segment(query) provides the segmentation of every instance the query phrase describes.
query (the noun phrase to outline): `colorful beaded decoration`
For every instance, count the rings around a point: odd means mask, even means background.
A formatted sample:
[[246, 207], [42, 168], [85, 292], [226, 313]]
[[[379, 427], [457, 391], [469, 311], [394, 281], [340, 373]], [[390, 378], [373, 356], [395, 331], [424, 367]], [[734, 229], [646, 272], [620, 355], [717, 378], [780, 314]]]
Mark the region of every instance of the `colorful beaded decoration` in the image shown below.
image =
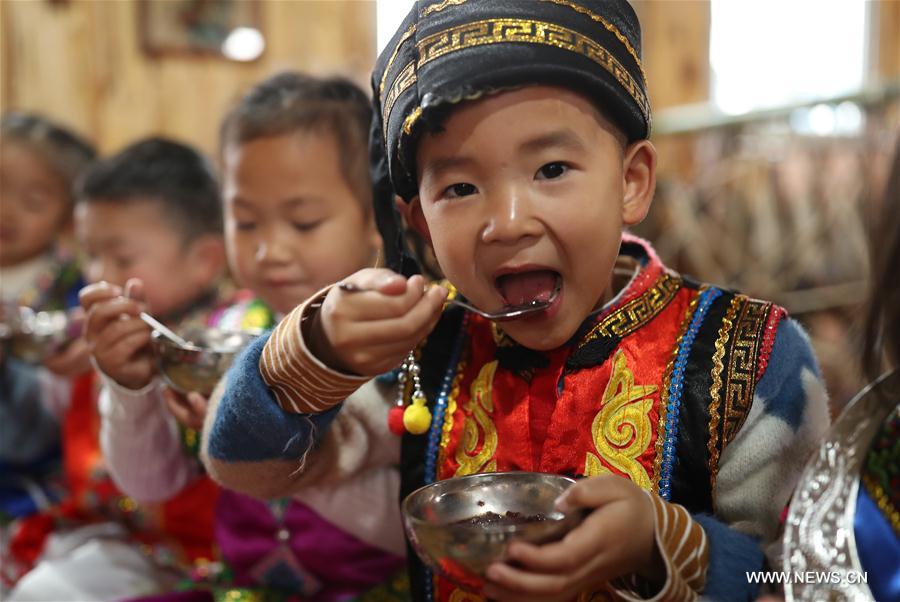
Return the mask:
[[467, 311], [464, 316], [439, 390], [434, 406], [434, 414], [428, 438], [425, 466], [425, 483], [429, 484], [435, 481], [437, 477], [437, 460], [440, 450], [440, 446], [446, 410], [448, 405], [450, 394], [454, 384], [463, 347], [467, 336], [470, 315]]
[[[388, 420], [389, 429], [396, 434], [401, 435], [405, 431], [418, 436], [427, 432], [431, 423], [431, 413], [427, 406], [427, 399], [422, 389], [420, 376], [421, 368], [416, 360], [414, 351], [410, 351], [406, 359], [400, 368], [398, 376], [398, 396], [394, 407], [389, 411]], [[412, 391], [409, 405], [404, 406], [404, 397], [410, 380], [412, 384]]]
[[679, 344], [669, 388], [669, 398], [666, 417], [666, 437], [663, 449], [663, 454], [659, 484], [659, 494], [662, 499], [669, 500], [671, 494], [670, 483], [675, 454], [675, 444], [677, 439], [678, 419], [683, 388], [684, 373], [690, 352], [699, 330], [704, 321], [712, 302], [723, 294], [719, 288], [711, 287], [700, 293], [700, 300], [687, 330], [683, 336]]
[[[461, 323], [458, 333], [434, 406], [434, 415], [428, 437], [425, 464], [424, 483], [429, 484], [435, 482], [437, 475], [437, 460], [440, 450], [440, 444], [444, 423], [445, 414], [453, 387], [457, 376], [460, 359], [467, 336], [470, 314], [466, 312]], [[426, 583], [433, 584], [425, 590], [427, 602], [434, 602], [434, 581], [432, 571], [426, 568], [424, 572]]]

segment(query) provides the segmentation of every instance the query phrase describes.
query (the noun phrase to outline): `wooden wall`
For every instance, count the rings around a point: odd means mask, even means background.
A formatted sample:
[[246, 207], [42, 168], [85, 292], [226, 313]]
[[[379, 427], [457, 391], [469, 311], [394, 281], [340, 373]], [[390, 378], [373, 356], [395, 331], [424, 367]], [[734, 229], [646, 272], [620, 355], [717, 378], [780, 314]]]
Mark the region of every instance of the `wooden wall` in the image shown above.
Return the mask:
[[706, 101], [710, 96], [709, 61], [709, 42], [710, 8], [708, 0], [677, 1], [643, 0], [632, 0], [641, 23], [643, 43], [643, 61], [648, 77], [650, 99], [654, 112], [669, 107]]
[[[0, 0], [0, 110], [19, 109], [44, 112], [94, 139], [102, 151], [109, 152], [143, 135], [163, 134], [189, 141], [208, 151], [214, 150], [217, 125], [225, 109], [251, 84], [279, 69], [296, 68], [319, 73], [342, 72], [366, 87], [375, 51], [375, 6], [371, 0], [254, 0], [260, 7], [268, 49], [260, 60], [247, 65], [206, 57], [174, 56], [152, 59], [141, 51], [138, 29], [138, 3], [134, 0]], [[709, 8], [708, 1], [676, 2], [633, 0], [644, 28], [644, 62], [649, 75], [654, 110], [708, 98], [708, 42]]]
[[210, 57], [185, 56], [147, 57], [140, 48], [137, 3], [133, 0], [1, 0], [0, 7], [0, 108], [43, 112], [94, 139], [103, 152], [114, 151], [138, 137], [157, 133], [185, 140], [211, 153], [215, 148], [218, 123], [225, 110], [253, 83], [274, 72], [292, 67], [324, 74], [340, 72], [368, 89], [368, 76], [375, 54], [374, 2], [294, 1], [258, 0], [267, 47], [258, 62], [243, 64]]
[[[251, 0], [260, 7], [267, 49], [260, 61], [245, 65], [219, 59], [185, 56], [150, 58], [141, 51], [138, 32], [138, 5], [136, 0], [0, 0], [0, 110], [15, 108], [45, 112], [94, 139], [102, 151], [113, 151], [137, 137], [157, 133], [184, 139], [208, 151], [214, 150], [217, 125], [225, 109], [251, 84], [276, 71], [292, 67], [319, 73], [341, 72], [366, 87], [375, 51], [375, 8], [373, 0]], [[642, 22], [644, 62], [650, 84], [650, 95], [655, 113], [672, 106], [706, 101], [709, 96], [708, 36], [710, 12], [709, 0], [631, 0]], [[900, 78], [900, 0], [873, 1], [872, 77], [883, 81]], [[655, 140], [664, 147], [662, 172], [690, 172], [691, 154], [678, 147], [685, 142], [673, 137]]]
[[[709, 41], [710, 5], [708, 0], [672, 1], [650, 0], [631, 0], [642, 26], [643, 60], [648, 79], [650, 101], [654, 112], [681, 105], [706, 102], [710, 97]], [[660, 137], [654, 134], [653, 139], [658, 151], [660, 178], [673, 174], [689, 174], [694, 170], [692, 141], [686, 138]]]
[[870, 38], [875, 45], [870, 54], [874, 59], [870, 65], [873, 72], [870, 77], [884, 81], [897, 81], [900, 77], [900, 1], [894, 0], [880, 0], [872, 4], [873, 14], [873, 34]]

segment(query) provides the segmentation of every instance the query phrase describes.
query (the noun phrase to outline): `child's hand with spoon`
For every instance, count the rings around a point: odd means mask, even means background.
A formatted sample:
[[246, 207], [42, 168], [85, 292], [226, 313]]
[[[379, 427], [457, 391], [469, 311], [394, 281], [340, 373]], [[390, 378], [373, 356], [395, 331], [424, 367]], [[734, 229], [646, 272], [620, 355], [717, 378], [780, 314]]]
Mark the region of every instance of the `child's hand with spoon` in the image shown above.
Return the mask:
[[347, 291], [347, 287], [335, 286], [329, 290], [321, 308], [305, 326], [308, 330], [305, 337], [313, 354], [332, 368], [354, 374], [374, 376], [395, 368], [416, 345], [428, 335], [440, 318], [442, 307], [448, 291], [442, 287], [426, 287], [424, 279], [417, 275], [408, 279], [389, 270], [368, 268], [357, 272], [342, 281], [358, 292]]
[[106, 375], [120, 385], [131, 390], [140, 390], [153, 380], [156, 370], [151, 344], [151, 328], [139, 317], [144, 308], [141, 280], [133, 279], [127, 282], [124, 291], [121, 287], [105, 282], [94, 283], [81, 290], [79, 300], [86, 313], [84, 335], [89, 350], [97, 367]]

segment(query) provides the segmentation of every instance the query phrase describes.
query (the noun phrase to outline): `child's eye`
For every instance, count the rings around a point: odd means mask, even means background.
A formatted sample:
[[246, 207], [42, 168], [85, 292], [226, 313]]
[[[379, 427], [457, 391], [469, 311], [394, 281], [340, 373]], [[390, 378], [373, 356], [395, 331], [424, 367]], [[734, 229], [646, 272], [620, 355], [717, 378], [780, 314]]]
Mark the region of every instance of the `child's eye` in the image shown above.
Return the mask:
[[476, 193], [477, 189], [474, 185], [467, 183], [458, 183], [450, 186], [445, 189], [443, 195], [444, 198], [452, 198], [468, 196]]
[[555, 179], [560, 177], [568, 171], [569, 167], [563, 163], [559, 162], [554, 162], [543, 165], [536, 174], [536, 179]]
[[322, 222], [322, 220], [312, 222], [297, 222], [293, 223], [294, 228], [298, 231], [303, 232], [308, 232], [313, 230], [317, 228]]
[[257, 225], [253, 222], [246, 222], [236, 221], [235, 224], [237, 230], [242, 231], [249, 231], [253, 230]]
[[131, 268], [134, 264], [134, 260], [130, 257], [116, 257], [114, 260], [115, 266], [120, 270], [127, 270]]

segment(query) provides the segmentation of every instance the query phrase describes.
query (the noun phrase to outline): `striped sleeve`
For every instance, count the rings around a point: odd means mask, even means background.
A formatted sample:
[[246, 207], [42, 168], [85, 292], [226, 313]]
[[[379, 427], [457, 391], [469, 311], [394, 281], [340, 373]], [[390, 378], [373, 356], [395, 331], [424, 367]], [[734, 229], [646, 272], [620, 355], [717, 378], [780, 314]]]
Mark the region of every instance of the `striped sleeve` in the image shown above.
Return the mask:
[[706, 534], [700, 524], [694, 521], [688, 511], [682, 506], [666, 502], [657, 496], [650, 494], [654, 506], [656, 543], [666, 568], [666, 581], [661, 589], [651, 598], [646, 598], [637, 593], [637, 588], [626, 588], [616, 587], [617, 594], [623, 599], [633, 601], [684, 601], [695, 600], [704, 588], [709, 557], [709, 546]]
[[304, 340], [303, 326], [320, 308], [329, 287], [321, 291], [291, 312], [277, 325], [260, 355], [259, 368], [264, 381], [270, 388], [282, 409], [290, 413], [309, 414], [318, 414], [335, 406], [368, 381], [371, 377], [350, 375], [334, 371], [312, 355]]

